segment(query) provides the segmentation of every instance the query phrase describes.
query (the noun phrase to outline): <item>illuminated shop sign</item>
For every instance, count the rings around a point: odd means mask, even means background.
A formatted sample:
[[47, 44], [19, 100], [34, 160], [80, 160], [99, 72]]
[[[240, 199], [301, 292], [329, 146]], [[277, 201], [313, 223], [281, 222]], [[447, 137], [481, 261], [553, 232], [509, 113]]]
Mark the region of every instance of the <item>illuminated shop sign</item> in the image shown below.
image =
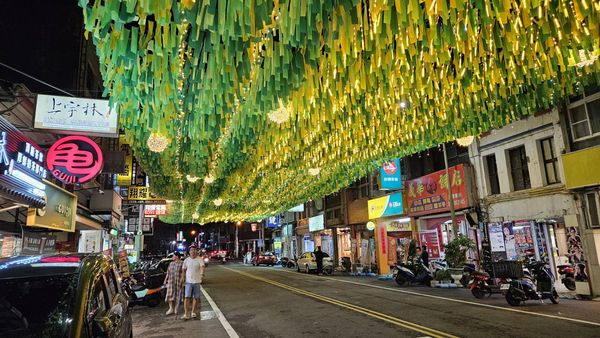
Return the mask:
[[309, 218], [309, 231], [311, 232], [324, 230], [324, 216], [325, 215], [322, 214]]
[[384, 163], [380, 170], [380, 190], [396, 190], [401, 189], [403, 184], [401, 178], [400, 159], [396, 159], [390, 162]]
[[144, 208], [144, 216], [162, 216], [167, 214], [167, 206], [165, 205], [145, 205]]
[[45, 156], [41, 148], [19, 131], [7, 121], [0, 116], [0, 194], [7, 199], [17, 202], [37, 207], [43, 207], [46, 203], [46, 186], [42, 180], [47, 177], [47, 171], [43, 164]]
[[91, 181], [101, 172], [103, 164], [103, 155], [101, 150], [98, 145], [92, 140], [86, 137], [80, 136], [69, 136], [59, 140], [49, 149], [46, 160], [47, 166], [51, 173], [58, 179], [67, 184], [79, 184]]

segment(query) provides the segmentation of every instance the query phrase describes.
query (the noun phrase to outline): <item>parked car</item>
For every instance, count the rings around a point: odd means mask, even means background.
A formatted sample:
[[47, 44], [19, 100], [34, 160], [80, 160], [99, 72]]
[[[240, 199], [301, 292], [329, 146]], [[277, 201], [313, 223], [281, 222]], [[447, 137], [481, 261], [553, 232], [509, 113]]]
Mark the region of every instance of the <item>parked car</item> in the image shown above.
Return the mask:
[[273, 253], [269, 252], [265, 252], [253, 257], [252, 260], [252, 265], [258, 266], [262, 264], [273, 266], [276, 264], [276, 257]]
[[67, 255], [17, 256], [0, 260], [0, 337], [113, 337], [124, 338], [132, 336], [132, 321], [128, 297], [121, 284], [119, 275], [111, 258], [101, 254], [69, 254]]
[[[297, 262], [297, 271], [303, 271], [307, 273], [314, 271], [316, 272], [317, 268], [316, 258], [315, 257], [314, 252], [304, 252], [300, 257]], [[331, 257], [327, 253], [323, 253], [324, 258], [323, 259], [323, 272], [329, 274], [333, 274], [333, 261]]]
[[165, 258], [151, 265], [147, 265], [141, 269], [136, 270], [131, 273], [134, 281], [131, 286], [131, 301], [133, 305], [146, 305], [152, 307], [158, 306], [164, 297], [166, 292], [162, 287], [169, 265], [173, 260], [171, 256], [170, 258]]

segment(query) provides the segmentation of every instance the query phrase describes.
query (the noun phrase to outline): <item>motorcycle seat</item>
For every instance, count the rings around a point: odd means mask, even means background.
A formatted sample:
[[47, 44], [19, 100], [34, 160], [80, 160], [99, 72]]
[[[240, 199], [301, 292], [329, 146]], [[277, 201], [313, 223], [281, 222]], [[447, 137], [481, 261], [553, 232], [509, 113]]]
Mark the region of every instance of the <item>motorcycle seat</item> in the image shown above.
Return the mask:
[[488, 273], [484, 271], [475, 271], [471, 274], [474, 275], [482, 276], [486, 277], [490, 277], [489, 273]]

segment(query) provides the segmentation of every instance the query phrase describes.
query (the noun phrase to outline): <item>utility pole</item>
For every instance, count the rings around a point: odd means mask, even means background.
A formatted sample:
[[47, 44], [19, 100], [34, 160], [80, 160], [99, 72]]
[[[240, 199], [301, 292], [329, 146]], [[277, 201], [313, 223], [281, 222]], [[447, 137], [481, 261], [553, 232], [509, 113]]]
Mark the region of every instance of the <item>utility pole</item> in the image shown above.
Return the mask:
[[241, 220], [236, 223], [235, 232], [235, 257], [236, 259], [239, 258], [239, 238], [238, 236], [239, 228], [242, 224]]
[[451, 181], [449, 173], [449, 170], [447, 154], [445, 143], [442, 143], [443, 151], [444, 155], [445, 171], [447, 179], [446, 182], [447, 182], [448, 198], [450, 211], [451, 215], [452, 229], [453, 233], [456, 233], [456, 225], [457, 227], [454, 205], [452, 189], [451, 185]]

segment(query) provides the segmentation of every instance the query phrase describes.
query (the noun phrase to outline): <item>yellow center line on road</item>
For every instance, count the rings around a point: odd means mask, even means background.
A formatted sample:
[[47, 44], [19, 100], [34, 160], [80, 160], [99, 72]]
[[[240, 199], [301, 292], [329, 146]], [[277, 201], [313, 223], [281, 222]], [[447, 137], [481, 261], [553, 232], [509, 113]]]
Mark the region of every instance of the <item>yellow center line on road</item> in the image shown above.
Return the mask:
[[[488, 304], [480, 303], [459, 299], [452, 298], [424, 293], [376, 285], [364, 283], [324, 276], [319, 276], [319, 278], [366, 287], [384, 290], [421, 297], [429, 298], [446, 301], [474, 306], [522, 314], [548, 318], [583, 324], [595, 326], [600, 326], [600, 322], [596, 322], [579, 319], [568, 317], [536, 312], [511, 308]], [[300, 276], [304, 276], [309, 277], [305, 274], [299, 275], [296, 272], [284, 270], [277, 270], [269, 269], [272, 271], [276, 271], [284, 273], [288, 273]]]
[[451, 334], [440, 331], [408, 321], [353, 304], [345, 302], [295, 287], [272, 280], [257, 276], [248, 273], [225, 267], [222, 268], [278, 287], [322, 301], [348, 309], [353, 311], [358, 312], [377, 319], [421, 333], [434, 338], [443, 337], [458, 337]]

